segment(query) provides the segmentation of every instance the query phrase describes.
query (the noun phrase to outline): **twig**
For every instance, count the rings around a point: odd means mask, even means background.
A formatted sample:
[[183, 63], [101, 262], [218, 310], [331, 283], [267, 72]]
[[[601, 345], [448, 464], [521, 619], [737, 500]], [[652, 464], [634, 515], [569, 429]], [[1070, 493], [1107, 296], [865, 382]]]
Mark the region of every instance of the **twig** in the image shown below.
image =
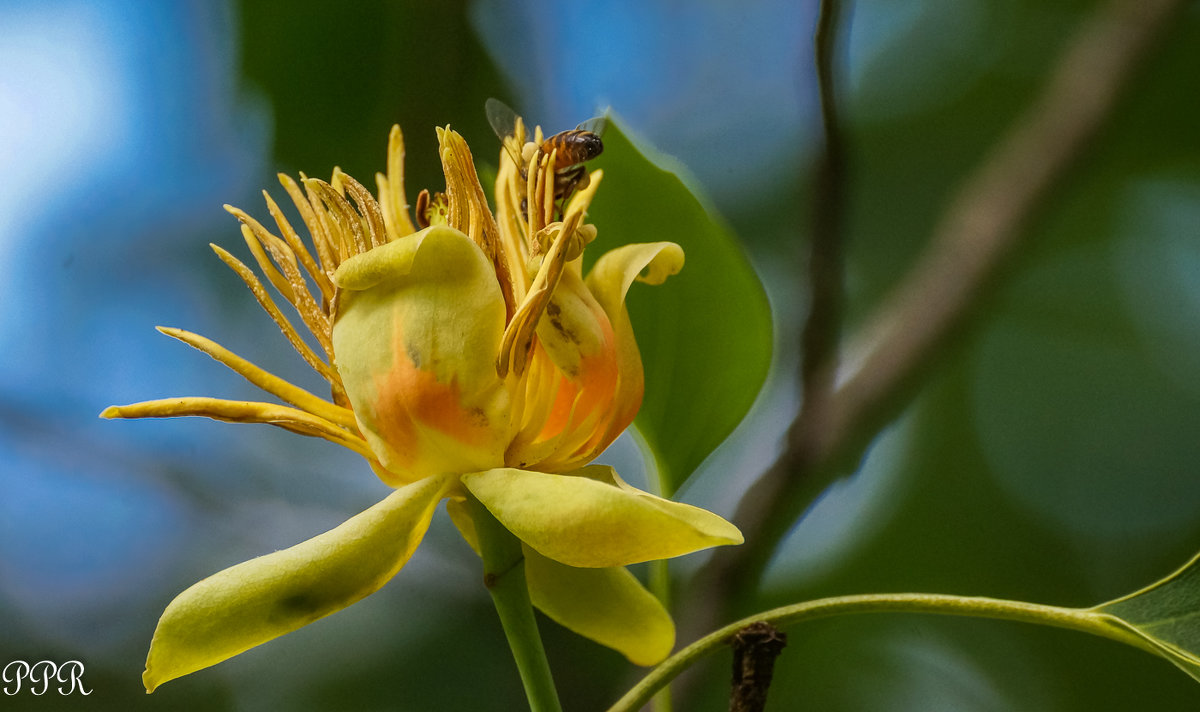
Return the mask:
[[718, 551], [691, 588], [706, 597], [685, 616], [690, 630], [710, 630], [728, 615], [733, 599], [756, 585], [767, 560], [793, 521], [846, 469], [839, 465], [851, 460], [873, 433], [910, 395], [919, 376], [930, 371], [939, 346], [964, 326], [970, 311], [993, 284], [999, 267], [1019, 243], [1027, 223], [1102, 127], [1144, 56], [1184, 4], [1183, 0], [1110, 0], [1085, 22], [1067, 47], [1040, 96], [964, 184], [936, 228], [929, 246], [892, 296], [850, 341], [841, 365], [823, 366], [834, 387], [828, 398], [812, 392], [788, 432], [784, 452], [745, 494], [734, 517], [751, 545]]
[[763, 712], [772, 678], [775, 661], [787, 643], [787, 635], [765, 621], [758, 621], [738, 631], [730, 641], [733, 651], [732, 683], [729, 712]]
[[[737, 515], [746, 534], [745, 522], [750, 522], [748, 542], [755, 542], [762, 531], [753, 525], [766, 520], [754, 514], [771, 510], [772, 502], [755, 500], [759, 495], [768, 499], [778, 496], [790, 473], [804, 471], [797, 459], [807, 448], [795, 447], [809, 430], [802, 425], [812, 404], [828, 402], [833, 384], [832, 371], [826, 364], [836, 363], [843, 290], [843, 257], [842, 242], [845, 165], [843, 137], [838, 119], [834, 65], [841, 15], [839, 0], [821, 0], [813, 40], [813, 55], [821, 117], [820, 148], [814, 168], [811, 231], [806, 272], [808, 276], [808, 313], [801, 338], [798, 380], [804, 406], [787, 434], [788, 449], [743, 497]], [[742, 570], [760, 570], [775, 545], [738, 547], [740, 556], [715, 558], [698, 575], [697, 596], [685, 599], [680, 631], [684, 640], [697, 637], [728, 617], [729, 604], [740, 584], [723, 577], [727, 574], [741, 575]], [[689, 671], [679, 680], [680, 697], [685, 700], [699, 681], [695, 671]]]
[[850, 614], [906, 612], [1003, 620], [1030, 623], [1086, 633], [1116, 641], [1175, 662], [1188, 654], [1173, 647], [1164, 645], [1104, 610], [1105, 606], [1094, 608], [1071, 608], [983, 597], [917, 593], [883, 593], [833, 597], [803, 602], [761, 612], [718, 629], [678, 651], [653, 669], [609, 708], [607, 712], [632, 712], [641, 708], [651, 696], [683, 671], [693, 667], [699, 660], [721, 649], [743, 630], [758, 623], [767, 623], [773, 628], [785, 628], [808, 621]]
[[801, 345], [800, 382], [805, 394], [827, 391], [832, 385], [829, 375], [832, 371], [826, 367], [836, 356], [843, 292], [843, 225], [845, 182], [844, 140], [839, 123], [835, 89], [834, 64], [839, 26], [840, 7], [838, 0], [822, 0], [814, 40], [814, 55], [821, 111], [822, 145], [815, 167], [813, 204], [808, 266], [809, 310]]

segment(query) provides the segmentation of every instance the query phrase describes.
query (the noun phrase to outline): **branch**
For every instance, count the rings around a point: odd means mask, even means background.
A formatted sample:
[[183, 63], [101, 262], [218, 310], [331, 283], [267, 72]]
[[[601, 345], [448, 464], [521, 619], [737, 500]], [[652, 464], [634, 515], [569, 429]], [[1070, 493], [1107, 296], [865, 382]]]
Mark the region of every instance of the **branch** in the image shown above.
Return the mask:
[[[703, 658], [732, 643], [737, 645], [736, 636], [753, 626], [766, 623], [771, 630], [778, 630], [809, 621], [851, 614], [904, 612], [1004, 620], [1029, 623], [1086, 633], [1125, 644], [1174, 662], [1191, 654], [1148, 638], [1125, 622], [1098, 608], [1071, 608], [983, 597], [917, 593], [883, 593], [818, 599], [782, 607], [759, 613], [718, 629], [675, 653], [651, 671], [606, 712], [633, 712], [641, 708], [654, 693]], [[775, 644], [776, 650], [782, 648], [783, 640]]]
[[1183, 0], [1110, 0], [1085, 22], [1068, 45], [1041, 94], [962, 187], [934, 231], [930, 244], [901, 284], [849, 342], [841, 367], [833, 361], [823, 366], [823, 378], [835, 385], [827, 396], [819, 390], [807, 394], [800, 413], [786, 435], [785, 449], [775, 463], [748, 489], [733, 518], [752, 545], [717, 551], [692, 588], [706, 596], [686, 619], [690, 631], [710, 630], [727, 617], [734, 599], [755, 586], [773, 551], [796, 518], [848, 468], [879, 426], [911, 396], [918, 379], [932, 368], [939, 346], [963, 327], [971, 310], [995, 284], [996, 271], [1019, 245], [1027, 224], [1099, 132], [1143, 57], [1184, 4]]
[[729, 712], [763, 712], [772, 678], [775, 661], [786, 645], [787, 635], [765, 621], [759, 621], [741, 629], [731, 637], [730, 644], [733, 650], [732, 683]]
[[832, 385], [829, 369], [823, 368], [836, 356], [843, 292], [843, 240], [845, 179], [844, 141], [838, 118], [833, 67], [838, 33], [840, 8], [837, 0], [822, 0], [814, 40], [815, 66], [821, 112], [822, 144], [815, 168], [814, 193], [808, 266], [809, 310], [801, 344], [800, 383], [805, 394], [827, 391]]

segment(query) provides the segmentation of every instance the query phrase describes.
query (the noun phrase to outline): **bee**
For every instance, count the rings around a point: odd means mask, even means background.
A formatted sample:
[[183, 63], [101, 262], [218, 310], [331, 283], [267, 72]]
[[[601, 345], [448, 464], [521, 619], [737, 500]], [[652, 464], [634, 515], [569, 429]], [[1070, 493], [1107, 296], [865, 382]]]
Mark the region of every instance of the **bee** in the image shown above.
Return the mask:
[[518, 117], [512, 109], [493, 97], [486, 102], [485, 111], [490, 125], [509, 153], [523, 178], [527, 178], [526, 167], [532, 157], [529, 147], [534, 146], [540, 158], [555, 153], [555, 161], [552, 167], [554, 174], [554, 199], [561, 204], [577, 189], [586, 188], [589, 183], [589, 176], [585, 163], [599, 156], [603, 150], [603, 143], [600, 136], [606, 124], [604, 117], [596, 117], [578, 125], [575, 129], [559, 132], [545, 139], [539, 144], [532, 142], [527, 143], [519, 156], [514, 150]]

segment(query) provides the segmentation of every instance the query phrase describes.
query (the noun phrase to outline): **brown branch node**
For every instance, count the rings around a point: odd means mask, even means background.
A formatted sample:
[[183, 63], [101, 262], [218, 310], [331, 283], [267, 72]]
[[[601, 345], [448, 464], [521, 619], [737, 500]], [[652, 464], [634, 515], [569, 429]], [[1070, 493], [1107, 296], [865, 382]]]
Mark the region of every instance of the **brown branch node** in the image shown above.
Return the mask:
[[762, 712], [765, 707], [768, 691], [772, 680], [775, 661], [786, 645], [787, 635], [768, 623], [757, 622], [742, 629], [731, 637], [730, 643], [733, 650], [732, 683], [729, 712]]

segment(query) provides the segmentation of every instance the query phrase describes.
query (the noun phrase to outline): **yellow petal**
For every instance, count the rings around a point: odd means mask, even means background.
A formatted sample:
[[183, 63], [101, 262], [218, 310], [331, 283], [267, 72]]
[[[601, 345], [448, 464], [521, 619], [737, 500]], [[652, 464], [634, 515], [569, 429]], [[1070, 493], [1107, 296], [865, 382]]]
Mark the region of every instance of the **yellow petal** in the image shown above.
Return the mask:
[[[675, 628], [670, 615], [659, 601], [626, 568], [578, 568], [559, 563], [540, 554], [527, 544], [523, 544], [526, 580], [533, 604], [555, 622], [582, 636], [622, 653], [634, 664], [648, 666], [661, 662], [672, 650], [675, 640]], [[480, 552], [473, 521], [462, 502], [452, 500], [447, 502], [447, 510], [452, 520], [473, 550]]]
[[739, 529], [720, 517], [703, 509], [654, 496], [625, 484], [609, 466], [589, 466], [568, 475], [555, 475], [503, 467], [462, 476], [463, 483], [506, 528], [543, 555], [570, 566], [593, 568], [615, 567], [650, 560], [668, 558], [719, 545], [740, 544], [743, 540]]
[[655, 596], [645, 589], [632, 573], [622, 567], [602, 568], [580, 568], [564, 565], [541, 555], [526, 544], [526, 575], [533, 604], [553, 620], [576, 633], [621, 653], [636, 665], [651, 666], [660, 662], [670, 654], [675, 642], [675, 627], [669, 614]]
[[666, 278], [679, 272], [684, 263], [684, 252], [678, 244], [667, 242], [626, 245], [608, 252], [600, 257], [586, 278], [587, 287], [607, 314], [611, 323], [617, 350], [617, 361], [620, 378], [614, 405], [615, 415], [611, 422], [612, 432], [607, 433], [602, 441], [612, 442], [633, 419], [641, 405], [644, 391], [643, 366], [625, 304], [626, 293], [635, 280], [654, 285], [663, 283]]
[[142, 681], [149, 692], [164, 682], [204, 668], [340, 610], [374, 592], [395, 575], [411, 556], [424, 534], [438, 502], [456, 485], [455, 476], [441, 476], [422, 480], [398, 490], [379, 503], [332, 530], [293, 547], [239, 564], [202, 580], [176, 597], [163, 613], [154, 634]]
[[537, 326], [537, 340], [526, 375], [527, 382], [539, 383], [538, 398], [527, 400], [521, 429], [508, 449], [505, 463], [548, 472], [569, 472], [590, 462], [619, 435], [632, 420], [633, 412], [614, 406], [621, 378], [615, 337], [607, 315], [588, 290], [580, 276], [570, 270], [563, 272], [557, 288]]
[[623, 306], [626, 295], [634, 280], [653, 285], [662, 284], [668, 277], [678, 273], [684, 265], [684, 252], [678, 244], [668, 242], [630, 244], [609, 251], [599, 258], [587, 278], [587, 285], [612, 318]]
[[613, 351], [613, 334], [607, 315], [578, 275], [568, 271], [563, 274], [536, 327], [538, 338], [553, 362], [563, 374], [576, 381], [591, 375], [584, 372], [584, 366], [590, 361], [599, 361], [606, 368], [615, 372], [616, 366]]
[[333, 276], [340, 295], [332, 333], [338, 370], [362, 432], [380, 462], [403, 482], [434, 472], [480, 471], [501, 464], [509, 436], [509, 394], [494, 369], [506, 318], [505, 303], [492, 264], [477, 245], [461, 232], [439, 224], [393, 241], [345, 261]]
[[468, 511], [466, 502], [462, 499], [449, 499], [446, 504], [446, 510], [451, 520], [476, 555], [480, 555], [478, 539], [471, 513]]

